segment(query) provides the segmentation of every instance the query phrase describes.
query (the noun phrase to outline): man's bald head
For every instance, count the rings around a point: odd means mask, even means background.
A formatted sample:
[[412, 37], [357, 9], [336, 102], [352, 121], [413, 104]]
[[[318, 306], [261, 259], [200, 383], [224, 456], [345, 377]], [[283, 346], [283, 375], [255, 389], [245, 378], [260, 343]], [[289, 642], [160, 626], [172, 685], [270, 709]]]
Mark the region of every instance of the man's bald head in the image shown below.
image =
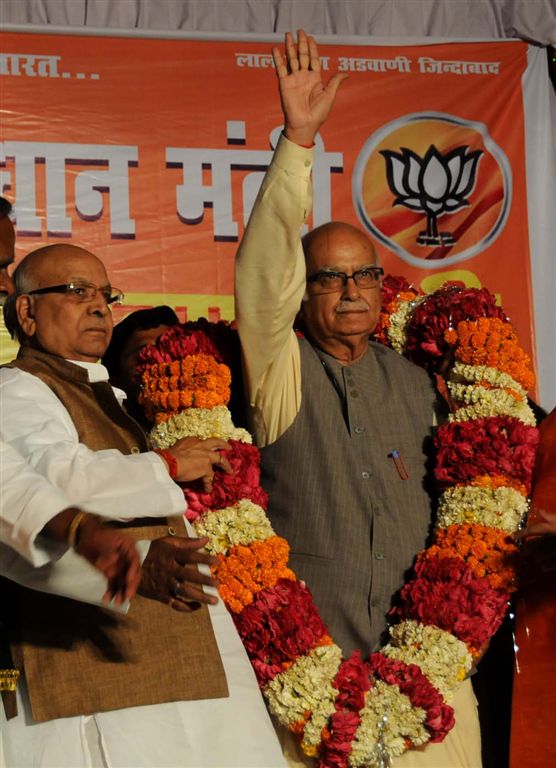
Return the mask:
[[89, 257], [95, 260], [102, 266], [102, 262], [93, 254], [82, 247], [64, 243], [57, 243], [39, 248], [32, 251], [22, 260], [13, 273], [13, 277], [17, 294], [45, 287], [45, 280], [49, 280], [53, 273], [57, 273], [75, 260]]
[[377, 264], [377, 256], [373, 243], [363, 231], [347, 222], [333, 221], [322, 225], [310, 231], [303, 237], [302, 242], [308, 274], [323, 268], [333, 268], [338, 266], [340, 260], [348, 255], [350, 251], [355, 251], [359, 254], [366, 254], [365, 259], [367, 264]]
[[112, 328], [112, 317], [102, 291], [98, 289], [93, 297], [86, 298], [63, 288], [71, 283], [107, 290], [110, 286], [104, 265], [95, 255], [78, 246], [62, 243], [47, 246], [37, 249], [26, 256], [14, 271], [15, 293], [5, 306], [5, 320], [9, 331], [16, 334], [20, 342], [71, 360], [96, 361], [102, 356], [110, 340]]

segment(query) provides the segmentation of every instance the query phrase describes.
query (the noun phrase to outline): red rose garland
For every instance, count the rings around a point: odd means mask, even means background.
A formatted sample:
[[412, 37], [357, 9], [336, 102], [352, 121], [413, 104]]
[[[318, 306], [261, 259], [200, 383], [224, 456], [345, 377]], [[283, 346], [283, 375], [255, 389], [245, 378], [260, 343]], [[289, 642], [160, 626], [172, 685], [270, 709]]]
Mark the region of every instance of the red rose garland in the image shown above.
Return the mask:
[[[303, 751], [328, 767], [373, 765], [428, 741], [441, 741], [454, 724], [449, 698], [503, 618], [510, 592], [515, 588], [514, 570], [515, 546], [508, 535], [522, 524], [537, 438], [523, 389], [532, 381], [526, 357], [493, 297], [485, 290], [446, 288], [426, 298], [401, 278], [385, 278], [384, 307], [377, 330], [378, 338], [434, 371], [448, 355], [454, 360], [446, 385], [455, 412], [437, 434], [438, 460], [435, 475], [443, 493], [440, 500], [434, 545], [419, 555], [412, 575], [391, 612], [390, 642], [366, 662], [357, 653], [345, 661], [329, 636], [307, 588], [287, 567], [289, 548], [283, 539], [276, 537], [264, 512], [268, 498], [259, 485], [259, 457], [246, 432], [233, 426], [228, 412], [219, 405], [213, 408], [193, 408], [176, 415], [163, 414], [151, 437], [161, 449], [189, 434], [230, 439], [233, 475], [218, 475], [211, 495], [185, 490], [197, 534], [209, 536], [209, 549], [221, 558], [215, 572], [220, 584], [220, 593], [231, 612], [270, 707], [279, 720], [300, 737]], [[237, 338], [226, 325], [201, 321], [172, 329], [143, 354], [146, 408], [154, 409], [148, 393], [157, 391], [152, 375], [162, 364], [185, 359], [193, 371], [202, 355], [212, 354], [217, 362], [237, 360]]]
[[184, 492], [188, 505], [187, 518], [192, 521], [210, 509], [219, 509], [230, 506], [246, 498], [266, 510], [268, 503], [268, 496], [260, 485], [259, 451], [254, 446], [234, 440], [230, 440], [231, 450], [226, 452], [226, 456], [232, 467], [232, 474], [216, 473], [213, 482], [213, 488], [211, 493], [200, 493], [184, 487]]
[[440, 487], [456, 483], [467, 483], [479, 475], [504, 475], [522, 482], [528, 487], [530, 486], [538, 438], [537, 429], [507, 416], [485, 418], [478, 418], [468, 422], [450, 422], [439, 427], [435, 441], [437, 451], [435, 473], [435, 477]]

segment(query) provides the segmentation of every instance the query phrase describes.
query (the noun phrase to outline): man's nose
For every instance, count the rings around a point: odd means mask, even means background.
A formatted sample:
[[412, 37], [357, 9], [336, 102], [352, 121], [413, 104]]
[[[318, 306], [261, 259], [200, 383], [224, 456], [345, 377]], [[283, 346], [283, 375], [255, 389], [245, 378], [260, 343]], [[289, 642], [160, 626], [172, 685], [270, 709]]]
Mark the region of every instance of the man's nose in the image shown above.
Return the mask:
[[97, 291], [95, 295], [89, 302], [88, 305], [88, 310], [90, 314], [95, 314], [98, 316], [105, 316], [110, 313], [110, 309], [101, 291]]
[[347, 276], [345, 283], [342, 290], [342, 297], [350, 300], [354, 300], [360, 297], [360, 290], [355, 281], [355, 278], [352, 276]]

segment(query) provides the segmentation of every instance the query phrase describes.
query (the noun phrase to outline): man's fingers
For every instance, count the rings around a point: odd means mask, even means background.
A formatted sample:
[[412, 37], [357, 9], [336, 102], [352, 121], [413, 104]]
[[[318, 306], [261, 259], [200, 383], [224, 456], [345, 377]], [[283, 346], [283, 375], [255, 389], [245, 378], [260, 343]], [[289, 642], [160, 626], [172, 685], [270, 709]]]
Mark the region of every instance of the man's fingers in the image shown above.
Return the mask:
[[199, 609], [202, 605], [198, 602], [189, 602], [173, 597], [169, 601], [170, 607], [175, 610], [181, 612], [191, 612]]
[[199, 572], [189, 573], [187, 579], [179, 580], [176, 584], [172, 591], [174, 597], [189, 599], [198, 599], [197, 594], [198, 592], [203, 594], [202, 586], [216, 588], [216, 583], [214, 579]]
[[309, 51], [309, 46], [307, 36], [304, 30], [298, 30], [298, 58], [299, 64], [301, 69], [308, 69], [310, 60]]
[[216, 449], [223, 450], [230, 450], [232, 446], [231, 446], [229, 442], [218, 438], [208, 438], [202, 442], [202, 447], [207, 448], [212, 450]]
[[[207, 553], [194, 553], [187, 564], [183, 564], [182, 567], [184, 570], [177, 572], [176, 577], [179, 580], [187, 580], [191, 572], [186, 570], [188, 566], [195, 566], [195, 572], [197, 574], [196, 567], [200, 565], [211, 567], [217, 565], [218, 559]], [[216, 582], [202, 582], [214, 587]]]
[[136, 594], [140, 584], [142, 572], [141, 571], [141, 565], [138, 555], [137, 557], [137, 561], [133, 560], [128, 566], [125, 581], [124, 599], [131, 600]]
[[210, 494], [213, 488], [214, 472], [210, 473], [210, 474], [203, 476], [202, 481], [203, 489], [204, 493]]
[[213, 466], [223, 470], [230, 475], [233, 472], [232, 467], [229, 461], [226, 456], [222, 454], [218, 451], [211, 451], [211, 458]]
[[276, 73], [278, 78], [281, 79], [288, 76], [288, 72], [287, 67], [283, 60], [281, 52], [278, 47], [272, 47], [272, 54], [275, 66]]
[[216, 596], [205, 593], [200, 586], [196, 586], [190, 582], [182, 582], [180, 585], [175, 596], [175, 600], [192, 601], [202, 603], [209, 605], [214, 605], [218, 603], [218, 599]]
[[291, 72], [296, 72], [299, 68], [299, 63], [297, 50], [292, 37], [291, 33], [286, 33], [285, 40], [286, 55], [289, 68]]
[[346, 73], [335, 73], [330, 79], [325, 89], [331, 96], [334, 100], [337, 91], [342, 82], [350, 76]]
[[314, 71], [320, 71], [321, 67], [321, 63], [317, 45], [314, 37], [310, 36], [306, 39], [308, 39], [308, 44], [310, 64], [310, 69]]

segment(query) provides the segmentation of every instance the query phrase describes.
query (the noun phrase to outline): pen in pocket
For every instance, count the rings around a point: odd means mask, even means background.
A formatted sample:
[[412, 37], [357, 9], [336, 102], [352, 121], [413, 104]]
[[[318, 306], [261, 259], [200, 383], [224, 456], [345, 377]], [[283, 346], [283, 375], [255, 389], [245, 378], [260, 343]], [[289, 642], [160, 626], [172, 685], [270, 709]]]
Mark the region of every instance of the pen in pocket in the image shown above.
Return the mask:
[[409, 475], [404, 460], [401, 454], [398, 450], [394, 449], [387, 455], [392, 459], [397, 472], [399, 476], [402, 480], [409, 480]]

